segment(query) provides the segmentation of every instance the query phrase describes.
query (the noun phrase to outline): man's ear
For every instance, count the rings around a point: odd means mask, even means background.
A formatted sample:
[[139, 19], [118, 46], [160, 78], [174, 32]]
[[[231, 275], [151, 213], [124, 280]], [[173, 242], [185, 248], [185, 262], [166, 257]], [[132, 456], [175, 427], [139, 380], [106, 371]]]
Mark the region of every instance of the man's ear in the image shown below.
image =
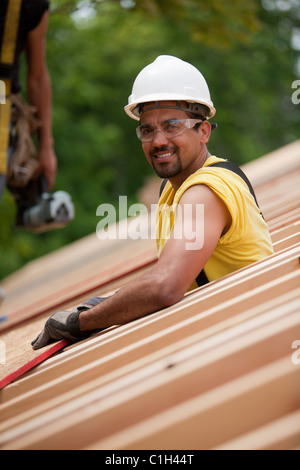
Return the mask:
[[207, 121], [203, 121], [200, 127], [199, 128], [200, 142], [204, 144], [208, 143], [210, 136], [212, 128], [211, 129], [211, 124]]

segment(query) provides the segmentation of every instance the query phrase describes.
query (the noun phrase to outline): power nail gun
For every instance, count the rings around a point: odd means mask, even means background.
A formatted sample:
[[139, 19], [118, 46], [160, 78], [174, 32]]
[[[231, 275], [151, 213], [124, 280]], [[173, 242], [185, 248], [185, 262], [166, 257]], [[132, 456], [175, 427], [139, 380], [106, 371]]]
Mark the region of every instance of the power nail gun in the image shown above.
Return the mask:
[[41, 175], [39, 179], [30, 181], [28, 185], [22, 188], [9, 187], [15, 199], [17, 206], [16, 222], [15, 226], [35, 233], [42, 233], [47, 231], [64, 227], [74, 218], [74, 207], [70, 195], [64, 191], [59, 191], [52, 193], [48, 192], [45, 175]]

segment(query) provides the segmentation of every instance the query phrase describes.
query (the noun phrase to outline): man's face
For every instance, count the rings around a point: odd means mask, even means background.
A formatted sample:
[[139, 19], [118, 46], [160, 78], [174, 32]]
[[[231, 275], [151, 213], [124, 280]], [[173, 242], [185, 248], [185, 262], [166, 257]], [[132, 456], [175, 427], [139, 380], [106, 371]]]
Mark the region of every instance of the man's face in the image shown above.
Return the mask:
[[197, 131], [193, 129], [186, 129], [181, 135], [174, 137], [166, 137], [160, 130], [160, 126], [163, 126], [167, 121], [177, 119], [189, 119], [188, 115], [185, 111], [169, 108], [162, 108], [147, 110], [147, 105], [144, 105], [144, 110], [141, 116], [140, 126], [152, 126], [157, 128], [152, 141], [142, 143], [143, 150], [148, 161], [159, 177], [164, 178], [180, 180], [185, 180], [188, 176], [201, 167], [205, 159], [203, 156], [203, 143], [201, 126]]

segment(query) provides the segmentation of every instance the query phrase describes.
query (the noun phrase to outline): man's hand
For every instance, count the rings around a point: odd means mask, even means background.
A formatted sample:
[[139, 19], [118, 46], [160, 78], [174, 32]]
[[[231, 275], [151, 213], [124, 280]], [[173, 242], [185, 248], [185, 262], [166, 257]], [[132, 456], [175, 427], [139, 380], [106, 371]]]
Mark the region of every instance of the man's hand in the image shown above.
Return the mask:
[[79, 316], [82, 311], [88, 310], [99, 303], [103, 302], [106, 298], [94, 297], [81, 304], [76, 308], [69, 311], [59, 311], [53, 314], [47, 321], [42, 332], [33, 340], [31, 344], [34, 350], [37, 350], [55, 341], [66, 339], [76, 342], [86, 338], [93, 332], [91, 331], [86, 331], [84, 332], [80, 330], [79, 321]]
[[31, 344], [34, 350], [39, 349], [55, 341], [63, 339], [70, 339], [73, 343], [90, 335], [86, 334], [80, 331], [79, 324], [79, 315], [82, 310], [77, 309], [72, 311], [59, 311], [53, 314], [47, 321], [42, 332], [38, 336], [37, 338], [33, 340]]

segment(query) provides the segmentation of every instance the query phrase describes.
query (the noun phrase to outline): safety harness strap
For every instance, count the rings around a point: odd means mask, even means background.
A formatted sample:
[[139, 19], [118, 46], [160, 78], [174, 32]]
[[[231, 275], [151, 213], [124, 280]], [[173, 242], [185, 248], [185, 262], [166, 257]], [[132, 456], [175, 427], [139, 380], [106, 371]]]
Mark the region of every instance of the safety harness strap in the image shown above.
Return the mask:
[[[0, 54], [0, 63], [7, 67], [11, 67], [15, 60], [15, 56], [19, 25], [22, 0], [9, 0], [6, 15], [1, 49]], [[11, 91], [11, 79], [5, 78], [2, 82], [2, 86], [4, 82], [5, 96], [5, 100], [0, 105], [0, 174], [7, 174], [7, 153], [9, 142], [9, 133], [11, 114], [11, 102], [9, 98]]]

